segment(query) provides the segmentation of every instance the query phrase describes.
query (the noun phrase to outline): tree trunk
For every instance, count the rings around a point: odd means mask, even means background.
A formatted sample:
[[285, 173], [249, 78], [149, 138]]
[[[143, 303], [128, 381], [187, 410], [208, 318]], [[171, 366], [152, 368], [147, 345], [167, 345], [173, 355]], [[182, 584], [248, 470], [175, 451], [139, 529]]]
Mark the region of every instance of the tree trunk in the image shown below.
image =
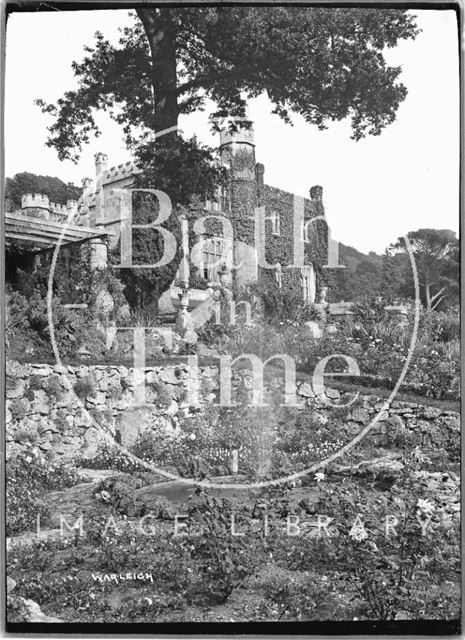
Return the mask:
[[[176, 13], [171, 9], [160, 9], [137, 9], [137, 13], [141, 21], [150, 46], [152, 61], [152, 76], [151, 80], [153, 91], [153, 129], [156, 134], [168, 129], [177, 126], [178, 121], [176, 51], [177, 19]], [[176, 136], [175, 131], [162, 136]]]
[[431, 301], [430, 290], [430, 286], [428, 282], [426, 282], [425, 285], [425, 293], [426, 311], [429, 313], [431, 310]]

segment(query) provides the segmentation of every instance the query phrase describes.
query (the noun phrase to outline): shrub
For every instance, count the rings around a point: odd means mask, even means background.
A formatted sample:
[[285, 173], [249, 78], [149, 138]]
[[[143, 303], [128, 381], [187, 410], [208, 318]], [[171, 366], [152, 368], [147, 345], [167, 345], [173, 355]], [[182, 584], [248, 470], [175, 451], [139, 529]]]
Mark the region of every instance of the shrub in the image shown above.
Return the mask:
[[46, 521], [48, 510], [45, 501], [42, 496], [44, 490], [60, 490], [74, 485], [80, 480], [74, 467], [61, 463], [52, 463], [33, 450], [20, 454], [7, 462], [6, 503], [7, 517], [6, 515], [7, 535], [15, 535], [24, 531], [35, 529], [37, 517], [40, 513], [41, 521]]
[[45, 386], [45, 390], [47, 394], [56, 400], [60, 399], [64, 394], [65, 392], [61, 382], [60, 376], [54, 374], [49, 376], [46, 382]]
[[145, 470], [128, 456], [123, 453], [117, 448], [105, 442], [100, 444], [95, 455], [91, 458], [81, 460], [81, 466], [85, 468], [108, 470], [112, 470], [124, 472], [128, 472], [140, 470]]
[[231, 534], [232, 517], [244, 511], [237, 504], [225, 499], [221, 500], [210, 497], [208, 493], [199, 489], [188, 505], [188, 522], [190, 530], [188, 541], [192, 557], [196, 562], [198, 575], [202, 582], [203, 595], [217, 602], [224, 602], [231, 594], [247, 577], [252, 575], [263, 560], [263, 541], [259, 535], [235, 536]]
[[78, 397], [84, 400], [88, 397], [95, 397], [97, 392], [94, 380], [91, 376], [84, 376], [77, 381], [73, 387], [75, 392]]
[[28, 411], [28, 406], [25, 400], [20, 398], [16, 398], [11, 401], [9, 405], [9, 409], [12, 415], [13, 419], [19, 421], [27, 415]]
[[32, 390], [39, 390], [44, 388], [44, 385], [45, 381], [43, 377], [35, 374], [32, 374], [29, 380], [29, 388]]
[[258, 298], [260, 299], [264, 315], [271, 324], [277, 324], [280, 322], [295, 322], [302, 323], [309, 320], [321, 320], [321, 315], [318, 309], [313, 305], [306, 303], [302, 298], [302, 292], [301, 287], [291, 281], [283, 283], [281, 288], [277, 287], [274, 278], [269, 274], [261, 276], [256, 284], [249, 287], [242, 295], [247, 298]]
[[10, 346], [10, 345], [17, 334], [24, 331], [27, 326], [27, 321], [26, 312], [28, 305], [27, 298], [19, 293], [17, 292], [12, 292], [6, 295], [5, 312], [5, 333], [7, 350]]
[[172, 401], [172, 397], [166, 384], [156, 381], [155, 381], [147, 384], [147, 385], [156, 395], [156, 402], [159, 407], [168, 407]]

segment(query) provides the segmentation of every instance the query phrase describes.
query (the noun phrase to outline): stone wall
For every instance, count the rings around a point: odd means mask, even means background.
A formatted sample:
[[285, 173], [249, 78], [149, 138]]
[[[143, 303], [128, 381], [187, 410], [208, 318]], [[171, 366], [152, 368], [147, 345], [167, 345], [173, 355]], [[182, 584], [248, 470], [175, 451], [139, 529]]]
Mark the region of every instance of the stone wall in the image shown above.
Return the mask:
[[[140, 373], [124, 366], [60, 366], [8, 362], [6, 373], [6, 438], [8, 455], [12, 455], [30, 443], [65, 459], [90, 457], [96, 452], [104, 430], [128, 448], [142, 432], [158, 424], [175, 433], [180, 420], [195, 412], [202, 412], [206, 405], [218, 402], [218, 366], [199, 366], [197, 377], [190, 376], [188, 365], [184, 363], [147, 367], [145, 374], [145, 405], [135, 406], [135, 402], [140, 403]], [[444, 446], [445, 438], [459, 446], [460, 436], [460, 418], [458, 412], [417, 403], [394, 400], [387, 411], [383, 411], [378, 422], [366, 437], [368, 442], [383, 447], [410, 445]], [[346, 436], [355, 436], [383, 407], [385, 401], [373, 395], [362, 394], [349, 409], [338, 409], [344, 412], [344, 428]], [[316, 397], [309, 382], [300, 380], [297, 384], [297, 396], [299, 404], [308, 406], [330, 420], [334, 410], [325, 401], [348, 403], [354, 394], [326, 388], [326, 397]], [[251, 370], [241, 369], [232, 373], [233, 400], [235, 391], [241, 386], [251, 397], [253, 385]], [[274, 370], [266, 379], [266, 388], [277, 392], [284, 387], [284, 377]]]
[[102, 437], [102, 429], [112, 435], [125, 446], [130, 446], [141, 432], [158, 423], [175, 431], [179, 419], [194, 410], [198, 411], [208, 396], [208, 380], [214, 373], [209, 366], [198, 368], [203, 391], [198, 391], [192, 383], [186, 364], [148, 367], [145, 373], [144, 398], [140, 394], [140, 380], [138, 371], [121, 366], [69, 366], [8, 363], [6, 372], [6, 441], [9, 454], [19, 451], [23, 445], [33, 443], [44, 451], [51, 451], [62, 458], [88, 457], [94, 454]]

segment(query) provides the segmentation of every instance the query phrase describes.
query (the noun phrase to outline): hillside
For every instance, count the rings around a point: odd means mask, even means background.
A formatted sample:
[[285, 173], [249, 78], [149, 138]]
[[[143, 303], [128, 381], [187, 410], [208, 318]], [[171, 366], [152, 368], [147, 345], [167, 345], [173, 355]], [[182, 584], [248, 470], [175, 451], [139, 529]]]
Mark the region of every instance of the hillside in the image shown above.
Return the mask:
[[355, 270], [360, 263], [368, 262], [374, 265], [381, 266], [383, 257], [373, 252], [365, 254], [350, 246], [339, 243], [339, 263]]

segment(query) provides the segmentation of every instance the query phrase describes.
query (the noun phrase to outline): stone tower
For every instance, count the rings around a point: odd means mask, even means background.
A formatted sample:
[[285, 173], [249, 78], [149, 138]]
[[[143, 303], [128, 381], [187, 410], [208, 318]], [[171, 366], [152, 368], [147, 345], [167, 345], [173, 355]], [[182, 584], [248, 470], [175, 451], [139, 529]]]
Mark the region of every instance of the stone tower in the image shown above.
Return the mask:
[[229, 167], [229, 189], [231, 206], [230, 217], [234, 232], [234, 265], [242, 265], [234, 271], [236, 283], [240, 285], [256, 280], [258, 272], [255, 245], [255, 208], [258, 204], [258, 196], [256, 172], [254, 132], [252, 123], [247, 127], [237, 122], [235, 133], [224, 129], [220, 135], [220, 150], [221, 158]]

